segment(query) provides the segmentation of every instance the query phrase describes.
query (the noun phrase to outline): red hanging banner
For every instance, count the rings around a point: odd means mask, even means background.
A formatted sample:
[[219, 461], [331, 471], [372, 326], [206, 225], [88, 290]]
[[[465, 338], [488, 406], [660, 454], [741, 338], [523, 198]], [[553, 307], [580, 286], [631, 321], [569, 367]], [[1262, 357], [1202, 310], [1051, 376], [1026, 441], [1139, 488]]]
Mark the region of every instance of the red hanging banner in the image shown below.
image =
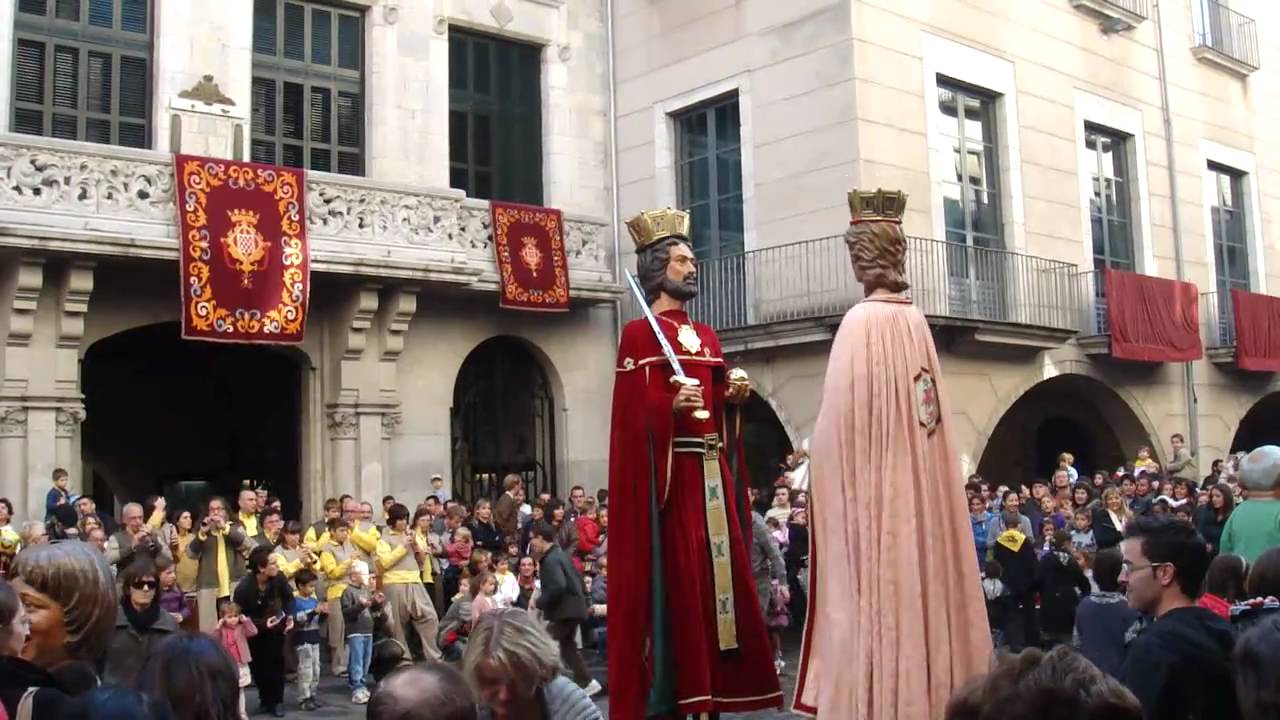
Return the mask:
[[1186, 362], [1199, 359], [1204, 355], [1199, 330], [1199, 310], [1197, 289], [1193, 283], [1109, 269], [1105, 272], [1105, 287], [1110, 333], [1111, 356], [1119, 359], [1149, 362]]
[[1236, 336], [1236, 362], [1238, 367], [1245, 370], [1268, 372], [1280, 372], [1280, 298], [1233, 289], [1231, 295]]
[[569, 286], [567, 260], [564, 248], [562, 215], [560, 210], [495, 201], [491, 201], [491, 221], [500, 285], [499, 303], [502, 308], [535, 311], [565, 312], [569, 310]]
[[180, 258], [183, 308], [182, 329], [183, 338], [224, 342], [294, 344], [302, 342], [309, 297], [309, 256], [303, 195], [306, 186], [304, 170], [186, 155], [175, 155], [180, 229]]

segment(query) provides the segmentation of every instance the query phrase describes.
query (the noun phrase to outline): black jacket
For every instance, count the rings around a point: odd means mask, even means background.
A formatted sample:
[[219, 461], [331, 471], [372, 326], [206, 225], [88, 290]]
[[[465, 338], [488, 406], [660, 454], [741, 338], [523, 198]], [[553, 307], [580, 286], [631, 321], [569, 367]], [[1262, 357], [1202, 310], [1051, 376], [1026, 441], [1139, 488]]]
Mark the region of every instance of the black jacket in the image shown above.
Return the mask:
[[274, 632], [284, 633], [285, 624], [283, 620], [274, 628], [268, 629], [265, 620], [282, 612], [289, 616], [295, 615], [294, 595], [287, 581], [282, 575], [277, 575], [269, 580], [265, 588], [259, 589], [255, 573], [250, 572], [243, 577], [233, 590], [233, 601], [240, 606], [242, 613], [252, 621], [258, 629], [259, 634]]
[[506, 546], [500, 530], [492, 523], [484, 523], [476, 521], [468, 525], [473, 537], [474, 546], [487, 550], [499, 557], [506, 553]]
[[1222, 533], [1227, 519], [1219, 520], [1214, 509], [1208, 505], [1196, 509], [1194, 517], [1194, 524], [1207, 544], [1212, 547], [1212, 554], [1216, 555], [1219, 551]]
[[586, 604], [583, 580], [573, 565], [568, 555], [558, 546], [553, 544], [544, 555], [540, 564], [541, 591], [537, 603], [548, 621], [572, 620], [581, 621], [586, 619]]
[[1118, 546], [1124, 537], [1122, 531], [1115, 526], [1110, 514], [1105, 508], [1100, 507], [1094, 509], [1092, 513], [1092, 528], [1099, 551]]
[[[1003, 570], [1001, 580], [1012, 595], [1019, 596], [1036, 589], [1037, 561], [1033, 541], [1016, 529], [1003, 532], [997, 539], [993, 546], [993, 559], [1000, 563]], [[1009, 545], [1014, 544], [1010, 538], [1022, 537], [1022, 541], [1015, 549]]]
[[1171, 610], [1148, 625], [1130, 644], [1120, 678], [1139, 700], [1147, 720], [1240, 720], [1241, 716], [1236, 696], [1231, 656], [1235, 640], [1227, 621], [1204, 608], [1186, 607]]
[[57, 718], [61, 716], [70, 699], [53, 676], [41, 668], [27, 661], [17, 657], [0, 657], [0, 700], [9, 718], [16, 718], [18, 705], [28, 688], [39, 688], [34, 697], [32, 718]]
[[1124, 596], [1117, 592], [1101, 592], [1084, 597], [1076, 609], [1076, 621], [1074, 643], [1081, 654], [1095, 664], [1101, 670], [1114, 677], [1118, 677], [1122, 670], [1126, 653], [1125, 639], [1128, 631], [1140, 619], [1140, 613], [1129, 606]]
[[1047, 633], [1070, 634], [1074, 629], [1076, 609], [1082, 596], [1089, 592], [1090, 585], [1082, 570], [1069, 553], [1059, 551], [1050, 553], [1040, 560], [1037, 573], [1037, 580], [1041, 593], [1041, 606], [1040, 617], [1042, 629]]

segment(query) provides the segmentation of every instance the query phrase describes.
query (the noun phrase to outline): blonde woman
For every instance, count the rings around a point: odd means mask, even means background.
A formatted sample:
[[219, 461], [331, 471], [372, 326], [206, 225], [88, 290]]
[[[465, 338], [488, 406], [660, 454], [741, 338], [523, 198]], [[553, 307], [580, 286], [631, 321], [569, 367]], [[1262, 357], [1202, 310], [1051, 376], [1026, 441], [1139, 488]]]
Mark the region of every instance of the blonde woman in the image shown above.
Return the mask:
[[1103, 491], [1101, 505], [1094, 509], [1092, 516], [1092, 527], [1099, 550], [1117, 546], [1123, 538], [1124, 528], [1135, 519], [1133, 514], [1117, 488], [1110, 487]]
[[481, 719], [512, 720], [519, 718], [573, 718], [577, 720], [603, 720], [603, 716], [584, 690], [563, 674], [558, 645], [535, 618], [520, 609], [502, 608], [489, 611], [475, 620], [463, 659], [462, 671], [481, 699]]

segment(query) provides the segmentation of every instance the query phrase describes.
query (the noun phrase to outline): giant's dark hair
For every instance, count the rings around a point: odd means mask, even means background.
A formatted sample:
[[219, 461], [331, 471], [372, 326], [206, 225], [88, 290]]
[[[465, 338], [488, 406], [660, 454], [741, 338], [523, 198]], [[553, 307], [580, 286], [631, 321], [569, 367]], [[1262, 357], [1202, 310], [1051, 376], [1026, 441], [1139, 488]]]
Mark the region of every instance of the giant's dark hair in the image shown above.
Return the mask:
[[647, 304], [651, 304], [656, 301], [662, 292], [670, 259], [671, 249], [678, 244], [688, 244], [687, 240], [677, 237], [670, 237], [659, 241], [648, 247], [636, 253], [636, 278], [645, 295]]

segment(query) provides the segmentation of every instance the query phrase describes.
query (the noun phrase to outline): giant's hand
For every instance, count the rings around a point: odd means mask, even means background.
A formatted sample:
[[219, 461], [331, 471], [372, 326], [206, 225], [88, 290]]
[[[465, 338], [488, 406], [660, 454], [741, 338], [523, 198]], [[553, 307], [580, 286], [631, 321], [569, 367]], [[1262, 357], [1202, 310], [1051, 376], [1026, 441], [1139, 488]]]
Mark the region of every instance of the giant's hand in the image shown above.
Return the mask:
[[727, 378], [728, 384], [726, 392], [726, 401], [731, 404], [738, 405], [745, 404], [749, 399], [752, 389], [751, 383], [746, 371], [740, 368], [734, 368], [728, 371]]
[[673, 410], [677, 412], [683, 410], [697, 410], [704, 407], [702, 396], [702, 390], [699, 386], [682, 385], [679, 389], [673, 401]]

